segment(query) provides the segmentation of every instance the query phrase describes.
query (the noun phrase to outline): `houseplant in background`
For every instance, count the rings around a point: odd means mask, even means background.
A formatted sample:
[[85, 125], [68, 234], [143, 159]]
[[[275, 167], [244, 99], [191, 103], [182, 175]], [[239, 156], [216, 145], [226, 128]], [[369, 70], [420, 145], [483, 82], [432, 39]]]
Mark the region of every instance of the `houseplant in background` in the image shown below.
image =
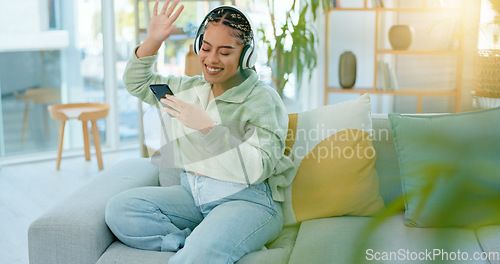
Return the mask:
[[492, 5], [493, 10], [495, 10], [498, 16], [499, 14], [500, 16], [500, 0], [489, 0]]
[[261, 40], [267, 51], [267, 55], [268, 59], [267, 64], [271, 69], [272, 73], [272, 83], [282, 98], [284, 88], [291, 78], [294, 72], [299, 88], [305, 71], [309, 72], [308, 76], [310, 81], [312, 74], [312, 70], [316, 67], [317, 61], [316, 45], [317, 41], [317, 33], [314, 27], [314, 23], [319, 16], [318, 11], [325, 13], [329, 6], [329, 0], [313, 0], [299, 6], [296, 0], [294, 0], [289, 10], [286, 14], [285, 21], [280, 21], [276, 18], [275, 7], [275, 0], [267, 0], [270, 20], [273, 29], [272, 32], [266, 32], [262, 25], [257, 31], [262, 37]]

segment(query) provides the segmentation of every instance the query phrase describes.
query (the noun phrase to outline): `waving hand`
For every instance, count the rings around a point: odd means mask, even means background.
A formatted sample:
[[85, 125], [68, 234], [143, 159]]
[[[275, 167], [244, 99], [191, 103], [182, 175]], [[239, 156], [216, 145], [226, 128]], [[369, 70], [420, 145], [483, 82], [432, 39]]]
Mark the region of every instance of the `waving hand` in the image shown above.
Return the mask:
[[170, 5], [171, 0], [167, 0], [164, 4], [162, 8], [158, 14], [158, 9], [159, 1], [156, 1], [153, 11], [153, 15], [150, 22], [149, 29], [149, 37], [157, 41], [162, 42], [166, 40], [172, 33], [175, 29], [177, 27], [173, 24], [179, 16], [185, 6], [181, 5], [174, 14], [173, 12], [174, 10], [180, 1], [181, 0], [176, 0]]
[[148, 37], [135, 53], [139, 58], [156, 54], [162, 43], [172, 34], [176, 27], [173, 23], [175, 22], [181, 13], [185, 6], [181, 5], [174, 13], [174, 11], [180, 0], [174, 0], [171, 4], [171, 0], [166, 0], [162, 8], [158, 14], [158, 9], [159, 1], [157, 0], [154, 6], [153, 15], [150, 22], [149, 29]]

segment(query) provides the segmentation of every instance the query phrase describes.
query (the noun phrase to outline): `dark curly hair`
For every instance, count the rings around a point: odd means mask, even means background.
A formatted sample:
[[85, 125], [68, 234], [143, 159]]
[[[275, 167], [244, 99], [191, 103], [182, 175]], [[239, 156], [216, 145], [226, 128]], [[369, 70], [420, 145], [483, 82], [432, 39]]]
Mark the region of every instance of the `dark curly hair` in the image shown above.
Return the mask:
[[202, 32], [206, 32], [205, 31], [209, 23], [213, 23], [218, 24], [222, 23], [222, 24], [234, 29], [230, 34], [235, 37], [241, 38], [243, 45], [250, 45], [253, 40], [253, 33], [249, 21], [243, 16], [238, 12], [232, 9], [225, 8], [221, 8], [216, 11], [211, 13], [207, 19]]

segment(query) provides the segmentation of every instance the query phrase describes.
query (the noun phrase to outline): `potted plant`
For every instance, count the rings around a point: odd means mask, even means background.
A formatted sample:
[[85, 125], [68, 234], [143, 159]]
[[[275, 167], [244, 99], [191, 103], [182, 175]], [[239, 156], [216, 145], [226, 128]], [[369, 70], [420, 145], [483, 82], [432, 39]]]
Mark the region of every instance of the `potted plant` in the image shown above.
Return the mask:
[[[273, 29], [271, 33], [265, 32], [264, 28], [260, 28], [256, 31], [262, 36], [261, 40], [267, 50], [267, 55], [268, 59], [267, 64], [271, 69], [272, 73], [272, 83], [282, 98], [285, 85], [289, 82], [292, 73], [295, 73], [296, 78], [299, 88], [305, 71], [309, 71], [309, 81], [312, 76], [312, 70], [317, 66], [317, 55], [315, 46], [317, 42], [316, 32], [314, 28], [314, 23], [318, 16], [318, 8], [322, 6], [322, 12], [329, 9], [329, 0], [312, 0], [299, 7], [294, 0], [289, 10], [283, 23], [276, 20], [275, 11], [275, 0], [268, 0], [267, 2], [271, 24]], [[314, 21], [307, 21], [310, 17]], [[295, 18], [293, 14], [299, 14]]]
[[500, 14], [500, 0], [489, 0], [492, 5], [493, 11], [494, 9], [499, 16]]

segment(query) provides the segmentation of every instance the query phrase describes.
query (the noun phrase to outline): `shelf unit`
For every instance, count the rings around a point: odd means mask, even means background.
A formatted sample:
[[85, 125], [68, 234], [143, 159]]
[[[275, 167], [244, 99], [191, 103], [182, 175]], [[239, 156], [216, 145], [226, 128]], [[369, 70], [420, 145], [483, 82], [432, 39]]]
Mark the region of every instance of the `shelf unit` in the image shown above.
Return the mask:
[[[326, 15], [325, 37], [326, 35], [325, 53], [324, 94], [324, 104], [328, 105], [328, 95], [334, 93], [350, 93], [361, 94], [365, 93], [376, 94], [384, 94], [398, 96], [417, 96], [417, 112], [422, 113], [422, 103], [423, 97], [450, 97], [455, 99], [455, 104], [454, 108], [455, 112], [460, 112], [461, 103], [462, 82], [464, 58], [464, 35], [465, 25], [464, 21], [465, 13], [465, 0], [460, 0], [460, 7], [428, 7], [427, 0], [422, 0], [422, 7], [410, 8], [394, 8], [372, 7], [368, 7], [368, 0], [363, 0], [363, 7], [357, 8], [352, 8], [332, 7]], [[329, 86], [329, 52], [328, 37], [330, 33], [329, 17], [331, 12], [349, 12], [353, 11], [375, 12], [375, 31], [373, 87], [354, 87], [349, 89], [345, 89], [337, 86]], [[379, 38], [381, 35], [380, 17], [387, 12], [407, 12], [418, 13], [441, 12], [454, 12], [460, 15], [458, 21], [458, 31], [459, 35], [458, 42], [458, 48], [451, 50], [411, 50], [396, 50], [379, 48]], [[454, 89], [449, 89], [426, 87], [407, 89], [402, 88], [396, 91], [383, 91], [377, 89], [378, 67], [379, 55], [413, 55], [417, 56], [422, 55], [451, 55], [457, 57], [456, 70], [455, 76], [456, 82]]]

